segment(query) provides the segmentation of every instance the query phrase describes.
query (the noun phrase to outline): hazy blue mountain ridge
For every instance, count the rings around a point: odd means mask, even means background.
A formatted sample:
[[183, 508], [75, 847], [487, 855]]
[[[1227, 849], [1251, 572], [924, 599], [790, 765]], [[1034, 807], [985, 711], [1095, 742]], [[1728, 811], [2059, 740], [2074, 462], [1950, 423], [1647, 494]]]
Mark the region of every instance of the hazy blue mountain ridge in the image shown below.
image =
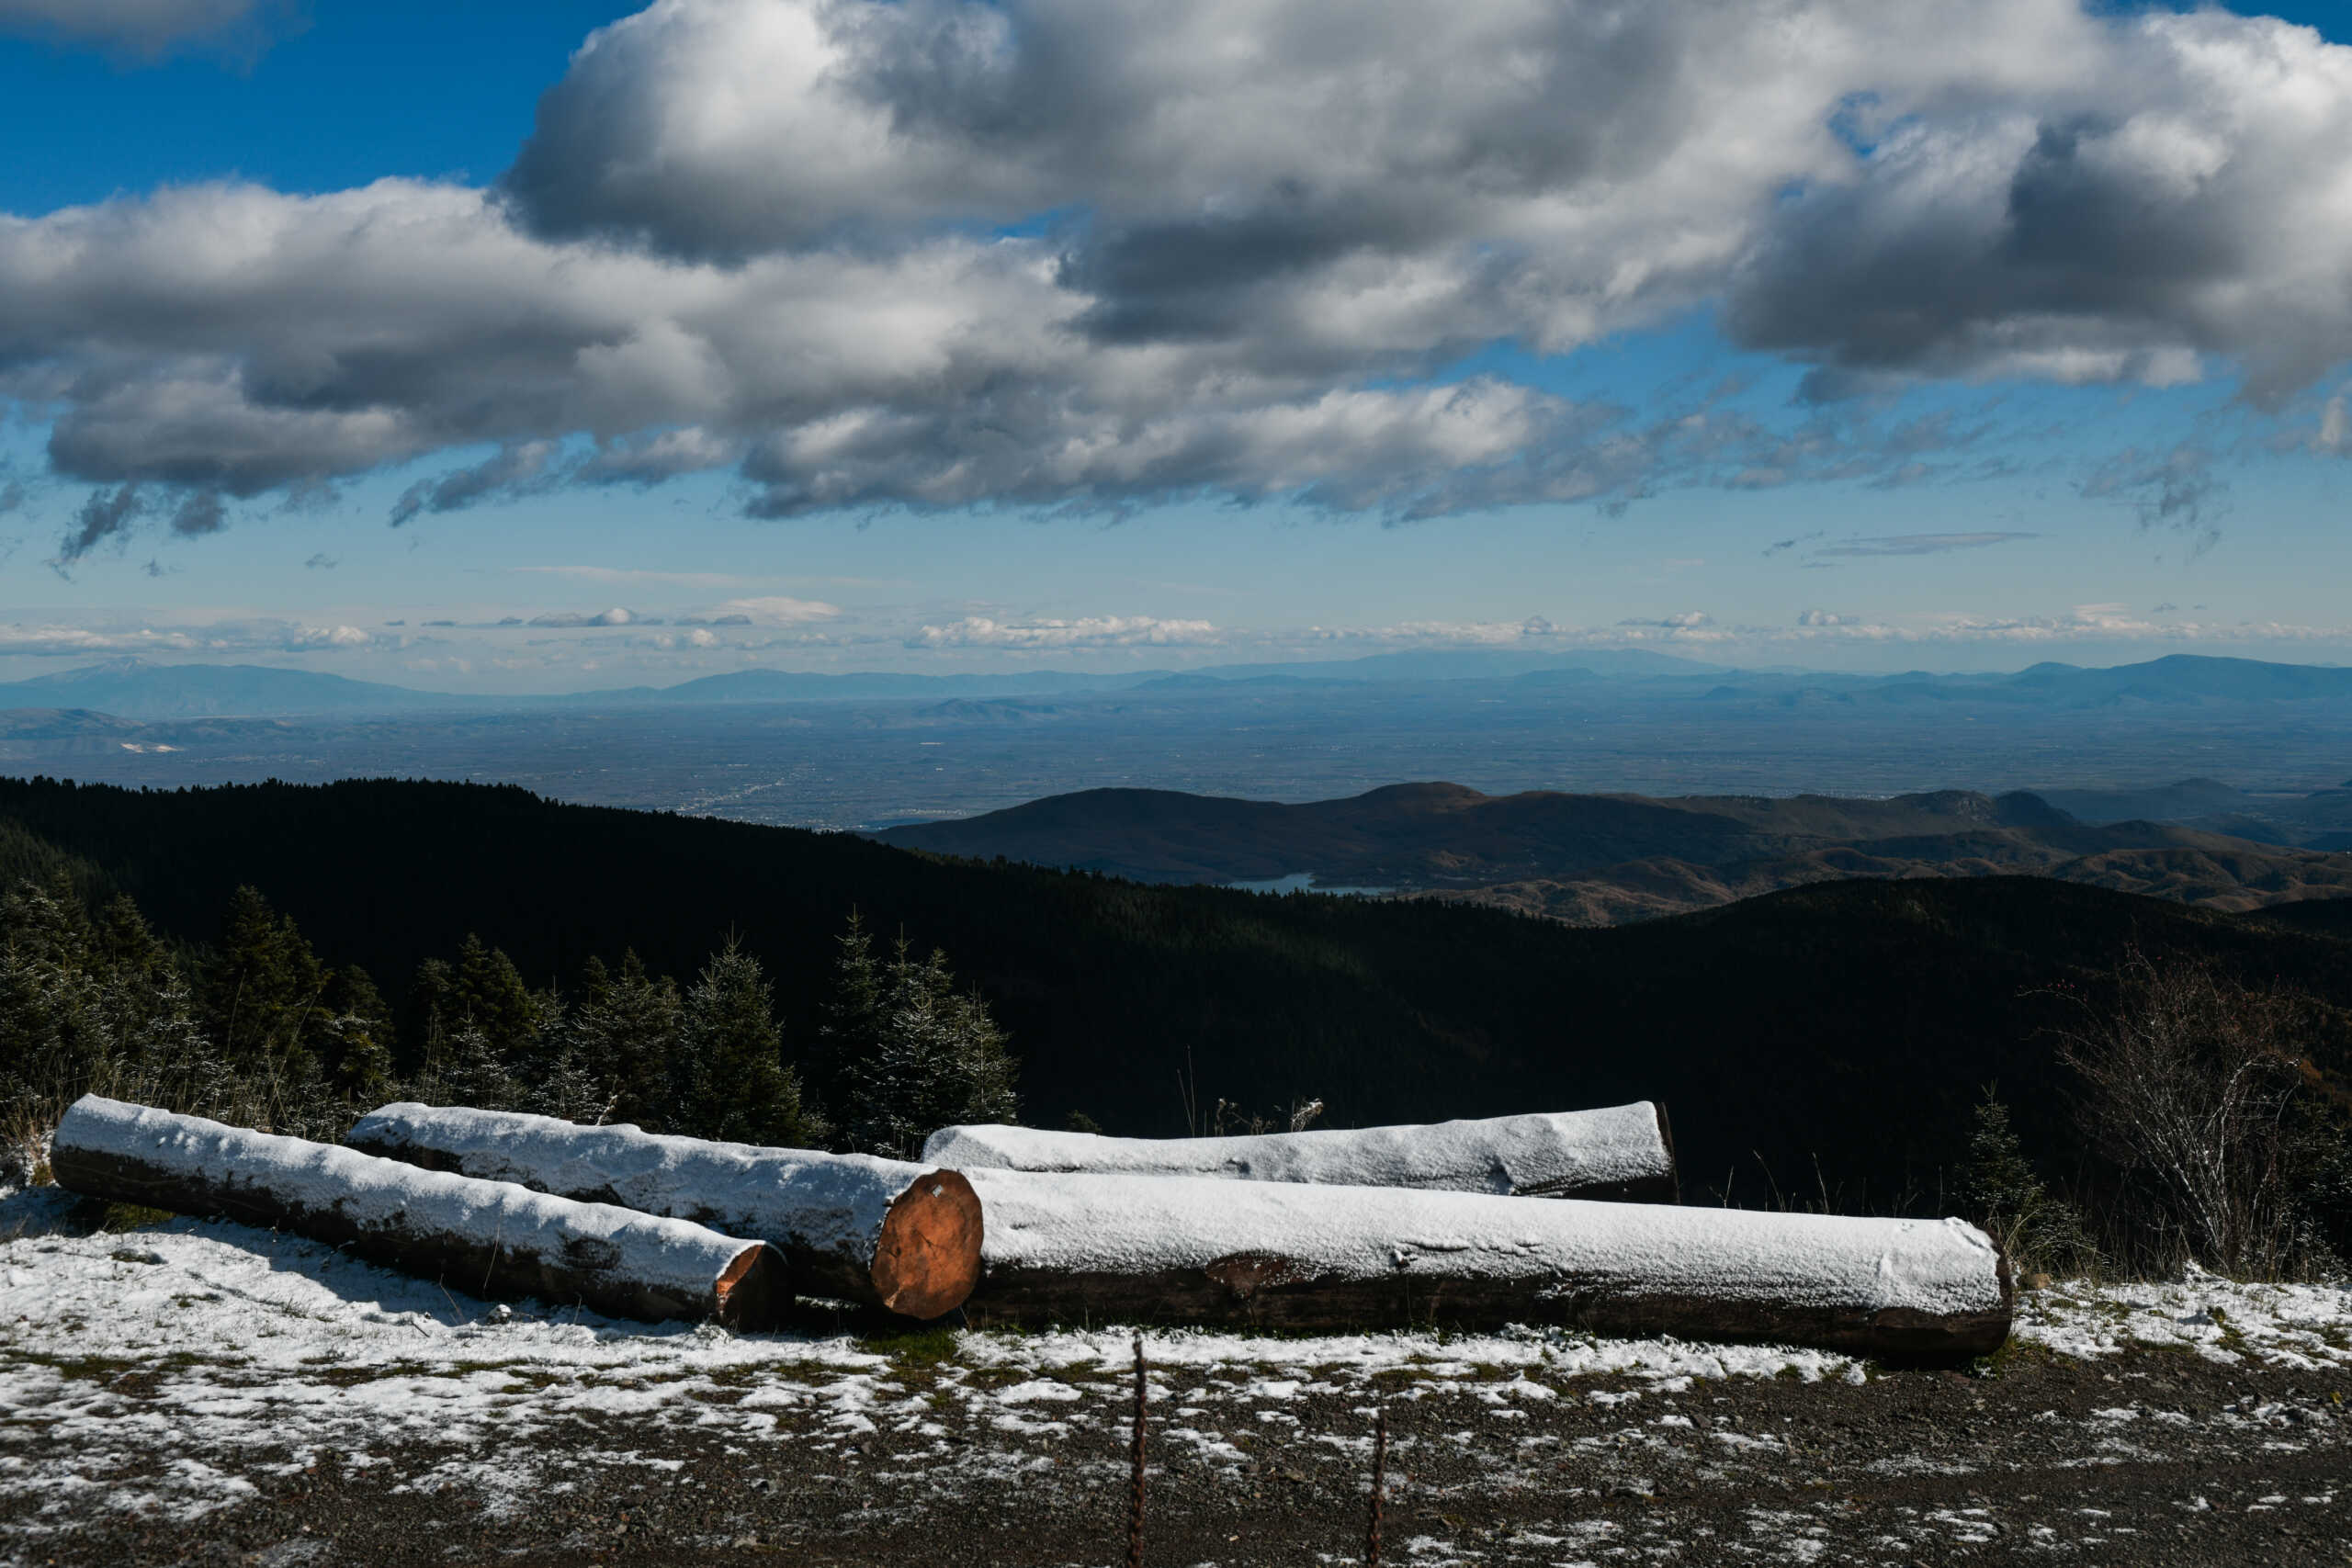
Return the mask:
[[163, 664], [126, 658], [0, 685], [0, 708], [83, 708], [136, 720], [211, 716], [288, 716], [411, 711], [859, 701], [1111, 694], [1132, 691], [1217, 697], [1292, 685], [1435, 685], [1453, 689], [1486, 682], [1527, 697], [1613, 684], [1647, 685], [1727, 705], [1751, 702], [1779, 708], [1850, 703], [1969, 703], [2058, 708], [2352, 700], [2352, 670], [2182, 654], [2108, 670], [2044, 663], [2013, 674], [1850, 674], [1736, 670], [1637, 649], [1598, 649], [1559, 653], [1455, 649], [1384, 654], [1342, 660], [1216, 666], [1187, 671], [1155, 670], [1112, 674], [1046, 671], [941, 674], [881, 671], [822, 672], [753, 669], [701, 677], [667, 686], [640, 686], [562, 694], [484, 695], [430, 692], [323, 672], [254, 665]]

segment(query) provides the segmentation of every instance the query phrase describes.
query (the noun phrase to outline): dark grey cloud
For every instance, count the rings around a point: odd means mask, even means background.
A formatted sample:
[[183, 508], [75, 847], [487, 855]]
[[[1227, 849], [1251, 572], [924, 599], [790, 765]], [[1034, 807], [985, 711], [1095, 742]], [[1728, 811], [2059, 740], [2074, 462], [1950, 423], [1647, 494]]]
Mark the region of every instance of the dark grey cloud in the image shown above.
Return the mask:
[[556, 454], [556, 444], [548, 440], [510, 444], [484, 462], [412, 485], [396, 502], [390, 519], [395, 526], [407, 523], [421, 512], [447, 513], [462, 509], [490, 497], [519, 495], [549, 480], [549, 461]]
[[[340, 558], [322, 552], [317, 552], [304, 560], [303, 565], [306, 570], [332, 570], [340, 566]], [[389, 626], [397, 626], [404, 623], [396, 621], [385, 623]]]
[[2311, 204], [2312, 188], [2341, 177], [2352, 135], [2352, 78], [2344, 53], [2309, 30], [2213, 9], [2187, 15], [2146, 14], [2111, 30], [2098, 79], [2008, 85], [1957, 81], [1947, 111], [1893, 123], [1847, 179], [1812, 184], [1778, 208], [1730, 282], [1725, 321], [1745, 344], [1820, 361], [1806, 395], [1827, 400], [1883, 389], [1890, 376], [2023, 375], [2073, 382], [2194, 380], [2206, 355], [2235, 363], [2256, 399], [2274, 401], [2352, 353], [2352, 313], [2323, 277], [2343, 265], [2352, 226]]
[[111, 490], [94, 490], [76, 513], [74, 525], [60, 544], [59, 562], [68, 564], [80, 560], [101, 543], [120, 538], [146, 508], [146, 500], [133, 484], [125, 483]]
[[[1620, 504], [1673, 484], [1758, 489], [1835, 478], [1891, 487], [1945, 477], [1983, 430], [1951, 414], [1901, 422], [1891, 395], [1928, 376], [2153, 383], [2235, 373], [2263, 398], [2352, 353], [2352, 220], [2311, 194], [2352, 175], [2352, 55], [2308, 31], [2223, 12], [2088, 14], [2074, 0], [1696, 0], [1636, 6], [1468, 0], [661, 0], [594, 36], [543, 99], [528, 146], [494, 190], [401, 179], [303, 197], [238, 185], [191, 186], [0, 224], [0, 395], [56, 412], [48, 457], [58, 476], [231, 499], [311, 492], [352, 475], [463, 453], [399, 498], [394, 523], [574, 483], [644, 483], [728, 468], [760, 517], [864, 506], [1119, 509], [1182, 497], [1277, 500], [1403, 519], [1547, 500]], [[1430, 387], [1431, 369], [1497, 340], [1553, 355], [1712, 302], [1741, 340], [1810, 366], [1808, 407], [1745, 414], [1701, 386], [1641, 414], [1493, 378]], [[2176, 516], [2194, 492], [2098, 479]]]
[[2143, 526], [2177, 529], [2208, 545], [2216, 537], [2215, 527], [2227, 504], [2227, 485], [2213, 471], [2213, 454], [2195, 443], [2183, 443], [2161, 453], [2131, 448], [2105, 461], [2081, 487], [2085, 496], [2120, 501], [2134, 509]]
[[1891, 557], [1923, 556], [1984, 547], [2040, 536], [2030, 532], [1968, 532], [1964, 533], [1929, 533], [1855, 538], [1818, 548], [1814, 554], [1827, 557]]
[[187, 492], [175, 511], [171, 520], [171, 530], [183, 536], [195, 537], [218, 533], [227, 526], [226, 510], [220, 495], [215, 491], [198, 490]]
[[[580, 628], [632, 626], [658, 626], [663, 623], [658, 618], [648, 617], [622, 607], [615, 607], [601, 612], [590, 613], [566, 612], [542, 614], [528, 620], [529, 626], [547, 628]], [[518, 624], [510, 618], [498, 623], [502, 625]]]

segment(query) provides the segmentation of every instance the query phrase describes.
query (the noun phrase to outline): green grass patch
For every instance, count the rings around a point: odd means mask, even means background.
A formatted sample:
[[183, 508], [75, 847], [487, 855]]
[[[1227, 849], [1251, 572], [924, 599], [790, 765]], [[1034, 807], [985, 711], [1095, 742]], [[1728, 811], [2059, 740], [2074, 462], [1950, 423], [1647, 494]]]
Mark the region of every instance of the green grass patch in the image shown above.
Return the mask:
[[2051, 1365], [2055, 1354], [2046, 1347], [2012, 1335], [1990, 1354], [1973, 1359], [1967, 1367], [1970, 1373], [1978, 1377], [1997, 1378]]
[[956, 1330], [948, 1327], [935, 1326], [861, 1337], [856, 1341], [859, 1350], [884, 1357], [901, 1369], [931, 1371], [955, 1359], [958, 1348]]

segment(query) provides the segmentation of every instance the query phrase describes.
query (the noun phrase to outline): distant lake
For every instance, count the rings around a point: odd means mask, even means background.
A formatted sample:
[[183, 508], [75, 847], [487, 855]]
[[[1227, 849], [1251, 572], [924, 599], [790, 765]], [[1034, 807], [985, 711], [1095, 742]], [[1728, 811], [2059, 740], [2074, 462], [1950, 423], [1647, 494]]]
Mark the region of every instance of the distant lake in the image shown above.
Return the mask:
[[1261, 894], [1282, 895], [1296, 892], [1309, 892], [1338, 896], [1385, 897], [1399, 890], [1393, 886], [1317, 886], [1312, 874], [1301, 873], [1270, 880], [1231, 882], [1223, 886], [1240, 890]]

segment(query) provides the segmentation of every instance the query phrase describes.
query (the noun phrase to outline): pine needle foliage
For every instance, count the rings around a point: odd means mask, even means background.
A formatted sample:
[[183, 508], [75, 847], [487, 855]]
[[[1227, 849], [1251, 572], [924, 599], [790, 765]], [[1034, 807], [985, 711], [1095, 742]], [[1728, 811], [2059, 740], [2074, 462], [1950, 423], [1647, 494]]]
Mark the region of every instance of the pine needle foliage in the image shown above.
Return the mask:
[[734, 1142], [793, 1147], [817, 1146], [824, 1138], [822, 1122], [805, 1102], [797, 1075], [784, 1063], [782, 1034], [775, 1017], [773, 989], [760, 964], [731, 935], [685, 995], [677, 1055], [686, 1073], [682, 1093], [684, 1119], [699, 1135]]
[[863, 942], [843, 944], [842, 994], [865, 1007], [863, 988], [878, 967], [878, 992], [864, 1020], [873, 1031], [867, 1053], [848, 1066], [850, 1143], [855, 1149], [899, 1158], [915, 1159], [931, 1132], [954, 1123], [1010, 1122], [1017, 1116], [1016, 1071], [1007, 1037], [977, 991], [958, 991], [944, 952], [935, 950], [918, 959], [909, 941], [901, 935], [888, 964], [875, 967]]
[[2018, 1272], [2074, 1273], [2089, 1264], [2096, 1255], [2077, 1211], [2052, 1194], [2027, 1156], [2011, 1123], [2008, 1111], [1990, 1086], [1977, 1107], [1962, 1182], [1962, 1199], [1969, 1217], [1988, 1233]]

